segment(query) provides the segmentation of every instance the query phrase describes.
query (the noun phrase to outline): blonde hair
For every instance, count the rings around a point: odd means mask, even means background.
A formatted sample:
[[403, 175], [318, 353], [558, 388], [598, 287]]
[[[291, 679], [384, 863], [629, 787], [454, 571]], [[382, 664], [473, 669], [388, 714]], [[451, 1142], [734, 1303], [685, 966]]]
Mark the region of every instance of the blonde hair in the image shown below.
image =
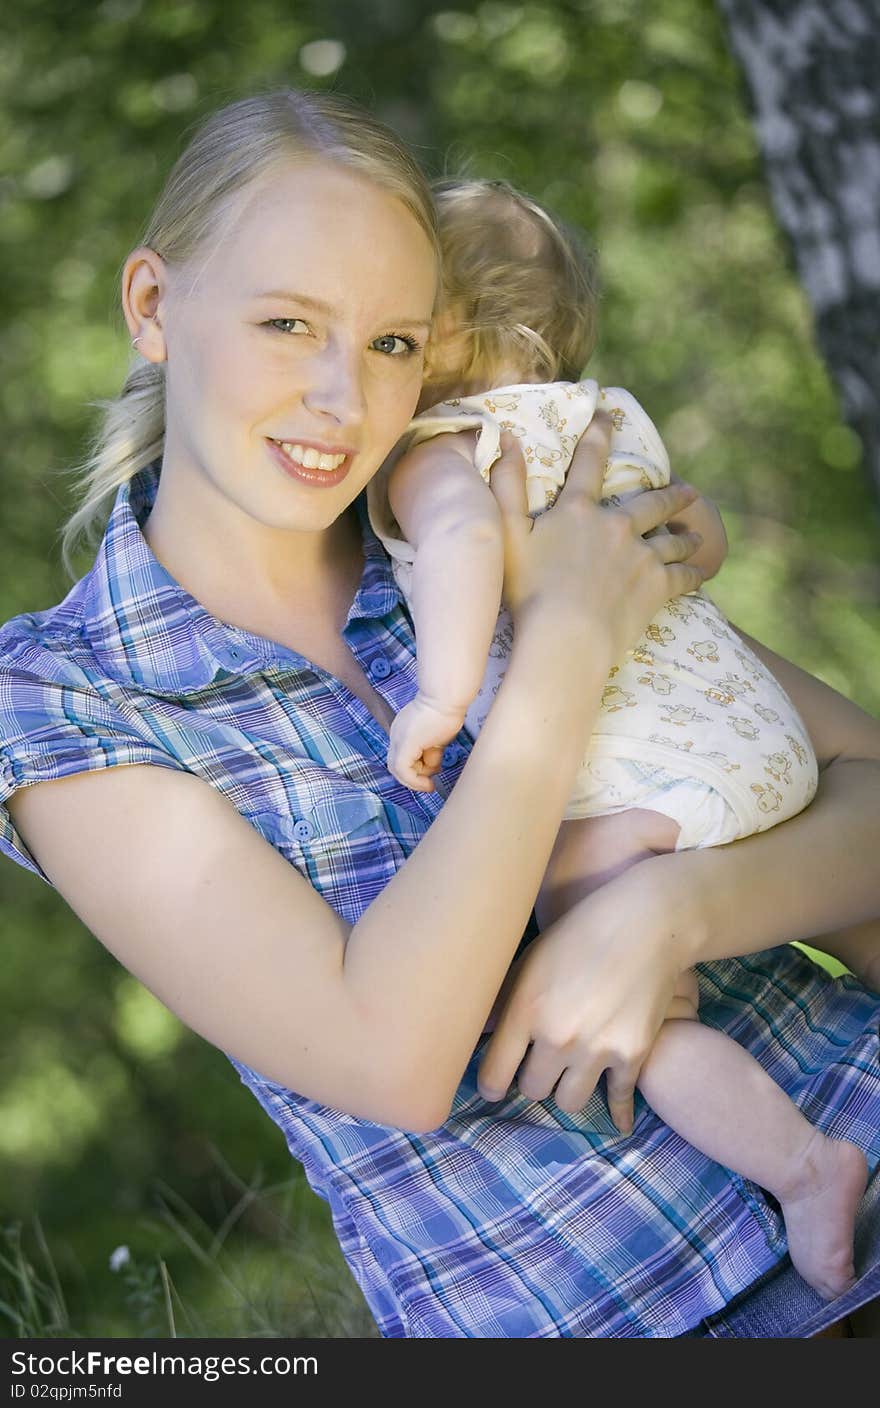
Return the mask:
[[[315, 158], [356, 172], [397, 197], [415, 218], [436, 251], [437, 241], [436, 219], [430, 189], [418, 165], [395, 133], [364, 109], [337, 94], [284, 90], [236, 101], [211, 115], [198, 129], [173, 168], [141, 241], [171, 264], [182, 264], [215, 248], [229, 219], [231, 198], [281, 165]], [[118, 398], [98, 403], [104, 414], [86, 460], [72, 470], [84, 485], [81, 501], [61, 530], [62, 565], [73, 579], [72, 553], [83, 539], [92, 546], [119, 487], [163, 453], [165, 426], [165, 366], [140, 361], [130, 370]]]
[[494, 370], [511, 364], [524, 366], [544, 380], [578, 380], [595, 346], [598, 296], [594, 257], [569, 227], [503, 180], [446, 179], [433, 183], [441, 246], [442, 310], [450, 310], [457, 327], [466, 334], [465, 365], [456, 369], [464, 380], [491, 380]]

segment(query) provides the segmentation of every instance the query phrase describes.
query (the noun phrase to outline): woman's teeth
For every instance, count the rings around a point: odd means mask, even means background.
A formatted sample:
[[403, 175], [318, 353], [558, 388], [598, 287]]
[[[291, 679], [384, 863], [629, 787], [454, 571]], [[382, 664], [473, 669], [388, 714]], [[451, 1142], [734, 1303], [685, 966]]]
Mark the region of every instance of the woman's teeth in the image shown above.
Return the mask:
[[331, 471], [341, 466], [346, 458], [346, 454], [328, 454], [320, 453], [313, 448], [289, 442], [278, 442], [288, 457], [296, 463], [307, 468]]

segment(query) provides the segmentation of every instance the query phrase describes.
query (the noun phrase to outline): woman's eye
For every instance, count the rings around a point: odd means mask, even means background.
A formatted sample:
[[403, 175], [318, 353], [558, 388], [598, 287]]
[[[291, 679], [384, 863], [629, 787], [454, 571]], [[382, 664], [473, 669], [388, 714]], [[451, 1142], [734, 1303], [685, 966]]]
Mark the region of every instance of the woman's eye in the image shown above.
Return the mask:
[[268, 320], [264, 325], [276, 331], [284, 333], [291, 333], [295, 331], [302, 333], [303, 330], [308, 332], [308, 325], [303, 319], [286, 317], [288, 318], [277, 318]]
[[388, 334], [377, 337], [371, 345], [375, 349], [386, 355], [398, 356], [411, 354], [419, 350], [418, 344], [413, 338], [401, 335]]

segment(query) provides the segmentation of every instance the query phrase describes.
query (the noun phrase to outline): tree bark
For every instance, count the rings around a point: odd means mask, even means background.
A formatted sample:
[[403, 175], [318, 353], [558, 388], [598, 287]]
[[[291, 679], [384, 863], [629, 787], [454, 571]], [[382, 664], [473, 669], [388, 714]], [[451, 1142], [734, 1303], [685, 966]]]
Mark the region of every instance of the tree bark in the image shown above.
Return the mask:
[[798, 273], [813, 307], [818, 343], [839, 396], [843, 418], [862, 440], [866, 468], [880, 504], [880, 83], [880, 5], [877, 0], [718, 0], [733, 50], [743, 70], [751, 97], [754, 119], [776, 215], [790, 240]]

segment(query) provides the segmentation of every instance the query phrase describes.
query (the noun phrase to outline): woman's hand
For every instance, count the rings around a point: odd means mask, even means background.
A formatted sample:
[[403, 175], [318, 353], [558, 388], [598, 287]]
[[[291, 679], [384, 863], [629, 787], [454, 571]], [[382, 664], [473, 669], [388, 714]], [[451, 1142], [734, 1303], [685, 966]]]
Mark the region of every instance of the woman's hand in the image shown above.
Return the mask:
[[560, 611], [580, 622], [591, 639], [608, 643], [613, 661], [621, 658], [663, 604], [671, 598], [701, 586], [703, 573], [687, 561], [702, 541], [698, 533], [663, 534], [647, 540], [643, 535], [678, 514], [698, 497], [696, 489], [681, 483], [639, 494], [619, 506], [602, 506], [599, 502], [612, 425], [605, 413], [597, 413], [581, 438], [564, 485], [553, 507], [533, 520], [528, 516], [525, 469], [518, 443], [511, 435], [503, 438], [503, 456], [491, 470], [491, 487], [501, 510], [504, 545], [504, 599], [518, 626], [536, 610], [550, 609], [559, 623]]
[[529, 1099], [545, 1099], [554, 1092], [559, 1108], [574, 1114], [587, 1103], [604, 1070], [610, 1114], [621, 1133], [632, 1129], [634, 1090], [640, 1070], [670, 1009], [695, 945], [694, 932], [702, 920], [698, 901], [672, 890], [668, 880], [673, 873], [661, 857], [640, 863], [592, 893], [544, 931], [511, 968], [493, 1010], [496, 1026], [479, 1065], [478, 1087], [485, 1100], [501, 1100], [516, 1076], [519, 1091]]

